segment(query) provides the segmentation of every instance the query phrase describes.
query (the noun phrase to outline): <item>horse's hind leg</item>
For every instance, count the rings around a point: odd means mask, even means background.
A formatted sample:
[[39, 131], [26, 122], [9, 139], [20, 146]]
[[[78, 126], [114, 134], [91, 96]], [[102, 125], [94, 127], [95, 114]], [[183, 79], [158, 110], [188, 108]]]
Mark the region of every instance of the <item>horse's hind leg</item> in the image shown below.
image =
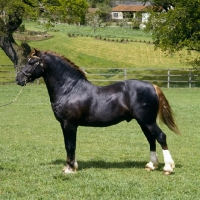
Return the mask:
[[[145, 131], [146, 129], [145, 136], [148, 132], [148, 136], [146, 136], [149, 142], [149, 140], [148, 138], [154, 137], [161, 146], [163, 152], [164, 160], [165, 165], [163, 169], [164, 170], [164, 174], [168, 174], [172, 173], [175, 166], [174, 162], [168, 149], [168, 146], [166, 140], [166, 136], [158, 126], [156, 123], [156, 122], [149, 125], [142, 125], [140, 124], [143, 131]], [[153, 143], [150, 139], [150, 148]], [[151, 157], [150, 160], [151, 162]], [[154, 155], [153, 157], [155, 157]]]
[[158, 168], [158, 163], [159, 163], [156, 152], [156, 140], [155, 136], [150, 133], [149, 131], [144, 125], [140, 124], [140, 126], [148, 141], [150, 146], [150, 161], [146, 164], [145, 169], [149, 171], [151, 171], [157, 168]]

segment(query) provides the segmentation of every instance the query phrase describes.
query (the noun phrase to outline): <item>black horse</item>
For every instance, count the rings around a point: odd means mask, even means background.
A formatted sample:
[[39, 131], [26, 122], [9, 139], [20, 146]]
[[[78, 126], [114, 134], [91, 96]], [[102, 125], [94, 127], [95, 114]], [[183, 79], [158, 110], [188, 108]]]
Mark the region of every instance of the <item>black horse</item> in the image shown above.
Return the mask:
[[167, 125], [169, 129], [178, 134], [180, 133], [175, 123], [171, 108], [167, 100], [159, 87], [143, 81], [135, 80], [128, 80], [119, 82], [106, 86], [101, 87], [93, 85], [92, 83], [88, 81], [83, 71], [68, 59], [55, 53], [48, 51], [44, 52], [34, 49], [31, 54], [30, 58], [24, 68], [17, 74], [16, 81], [19, 85], [23, 86], [28, 82], [43, 76], [50, 98], [52, 109], [57, 120], [60, 122], [64, 137], [65, 146], [67, 155], [66, 165], [63, 169], [64, 173], [72, 173], [76, 171], [78, 167], [75, 155], [77, 126], [87, 126], [100, 127], [113, 125], [125, 120], [128, 122], [134, 119], [138, 122], [150, 145], [150, 160], [146, 166], [146, 170], [155, 170], [158, 166], [158, 160], [156, 154], [156, 140], [161, 145], [165, 162], [164, 173], [168, 174], [172, 173], [175, 166], [167, 145], [166, 136], [158, 126], [156, 122], [157, 115]]

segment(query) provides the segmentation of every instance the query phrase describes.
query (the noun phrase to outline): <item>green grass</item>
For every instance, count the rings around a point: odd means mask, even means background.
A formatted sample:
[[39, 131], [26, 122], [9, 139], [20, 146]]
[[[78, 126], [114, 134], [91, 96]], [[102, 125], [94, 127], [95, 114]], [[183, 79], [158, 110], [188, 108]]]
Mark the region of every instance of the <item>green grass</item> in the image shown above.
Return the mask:
[[[196, 54], [192, 52], [190, 56], [184, 51], [171, 55], [166, 56], [166, 54], [160, 50], [154, 51], [154, 45], [148, 43], [134, 42], [130, 42], [126, 43], [107, 41], [96, 39], [93, 37], [85, 37], [90, 34], [90, 35], [94, 36], [92, 28], [88, 27], [81, 27], [65, 25], [57, 25], [56, 30], [59, 30], [59, 32], [51, 31], [48, 33], [54, 35], [54, 37], [48, 40], [38, 41], [32, 41], [28, 44], [32, 47], [38, 48], [42, 50], [51, 50], [59, 53], [67, 57], [76, 64], [81, 67], [89, 68], [156, 68], [160, 69], [177, 68], [184, 68], [188, 66], [183, 63], [186, 59], [190, 59], [195, 58]], [[129, 29], [125, 33], [123, 28], [118, 28], [100, 28], [97, 30], [95, 35], [102, 35], [102, 37], [107, 36], [111, 38], [120, 38], [124, 37], [124, 38], [150, 41], [151, 39], [150, 35], [148, 35], [141, 31], [136, 31]], [[44, 31], [44, 29], [39, 25], [37, 23], [27, 22], [25, 27], [29, 30], [35, 30]], [[1, 49], [0, 54], [1, 57], [0, 64], [11, 64], [11, 61], [7, 58]], [[84, 37], [80, 36], [76, 37], [68, 37], [68, 33], [72, 33], [72, 32], [80, 34], [84, 32]]]
[[13, 65], [13, 64], [9, 58], [7, 57], [2, 49], [0, 49], [0, 65], [5, 65], [6, 68], [6, 65]]
[[[199, 199], [200, 193], [199, 187], [200, 183], [199, 167], [200, 165], [200, 136], [199, 131], [200, 89], [196, 88], [190, 89], [163, 89], [164, 92], [174, 110], [178, 124], [183, 136], [176, 135], [170, 131], [163, 125], [160, 127], [167, 133], [167, 137], [170, 150], [176, 165], [175, 174], [168, 176], [162, 175], [163, 159], [161, 149], [158, 145], [158, 154], [160, 162], [159, 169], [153, 172], [148, 172], [143, 169], [149, 158], [149, 146], [137, 123], [133, 121], [129, 123], [123, 122], [115, 126], [104, 128], [99, 128], [79, 127], [78, 132], [76, 156], [79, 164], [79, 170], [76, 174], [70, 175], [64, 175], [61, 170], [65, 162], [65, 154], [63, 138], [59, 124], [55, 119], [51, 110], [48, 95], [44, 85], [34, 85], [28, 84], [24, 89], [17, 101], [6, 107], [0, 107], [0, 199], [74, 199], [106, 199], [110, 200], [125, 199], [160, 199], [164, 200], [175, 199], [187, 200], [190, 199], [195, 200]], [[9, 102], [15, 98], [21, 88], [14, 85], [4, 86], [0, 85], [0, 105]]]
[[[81, 27], [65, 25], [57, 25], [56, 30], [60, 30], [59, 32], [51, 31], [50, 34], [54, 35], [54, 37], [50, 39], [41, 41], [33, 41], [29, 42], [29, 46], [45, 50], [49, 50], [54, 51], [66, 56], [73, 62], [88, 72], [88, 79], [93, 80], [98, 80], [107, 79], [108, 81], [117, 80], [122, 80], [124, 76], [123, 69], [127, 68], [127, 79], [133, 78], [145, 80], [158, 80], [161, 78], [167, 81], [167, 74], [166, 70], [170, 68], [172, 69], [176, 68], [180, 69], [191, 67], [191, 66], [185, 64], [185, 60], [192, 59], [197, 55], [193, 52], [189, 55], [184, 51], [171, 55], [167, 55], [160, 50], [154, 50], [154, 45], [148, 43], [134, 42], [130, 42], [126, 43], [107, 41], [96, 39], [93, 37], [86, 37], [86, 35], [94, 35], [93, 30], [89, 27]], [[111, 38], [114, 34], [118, 38], [126, 37], [130, 39], [144, 40], [148, 41], [152, 38], [141, 31], [135, 31], [128, 29], [126, 34], [122, 28], [113, 28], [99, 28], [95, 34], [109, 37]], [[15, 70], [11, 67], [9, 68], [4, 64], [11, 64], [11, 61], [7, 58], [2, 50], [0, 50], [0, 64], [5, 66], [0, 66], [0, 83], [9, 82], [13, 82]], [[36, 23], [27, 22], [26, 28], [30, 30], [34, 30], [45, 31], [42, 27]], [[120, 70], [115, 70], [116, 74], [103, 76], [96, 74], [102, 72], [109, 75], [112, 72], [108, 68], [116, 68]], [[175, 78], [188, 81], [188, 72], [185, 76], [185, 72], [177, 72], [180, 73], [186, 77], [181, 77]], [[76, 33], [80, 35], [76, 37], [69, 37], [67, 33]], [[162, 83], [156, 83], [166, 87], [166, 82]], [[181, 87], [188, 87], [187, 82], [185, 85], [181, 85]], [[157, 69], [152, 73], [152, 68]], [[159, 77], [159, 75], [165, 75], [165, 77]], [[105, 84], [104, 82], [100, 82], [97, 84]], [[5, 70], [6, 68], [9, 72], [9, 75]], [[84, 36], [79, 36], [84, 32]], [[143, 69], [150, 69], [150, 71], [145, 70]], [[3, 77], [10, 77], [6, 79]]]
[[[148, 34], [143, 31], [136, 30], [129, 28], [125, 28], [117, 26], [106, 27], [100, 27], [95, 30], [91, 27], [89, 26], [78, 26], [63, 24], [57, 24], [55, 27], [50, 29], [50, 31], [59, 31], [66, 34], [72, 34], [86, 36], [100, 36], [104, 38], [121, 39], [126, 39], [139, 40], [143, 41], [146, 40], [147, 42], [152, 41], [150, 34]], [[30, 30], [35, 30], [39, 31], [44, 30], [42, 25], [40, 25], [34, 22], [26, 21], [25, 22], [25, 27]]]

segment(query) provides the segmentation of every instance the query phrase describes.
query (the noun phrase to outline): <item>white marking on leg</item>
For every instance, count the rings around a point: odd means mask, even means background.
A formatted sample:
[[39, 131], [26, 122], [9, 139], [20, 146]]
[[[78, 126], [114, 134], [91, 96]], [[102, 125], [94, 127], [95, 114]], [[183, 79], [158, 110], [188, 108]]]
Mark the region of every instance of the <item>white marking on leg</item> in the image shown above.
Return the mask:
[[156, 169], [158, 166], [158, 160], [156, 152], [152, 151], [150, 151], [150, 162], [146, 164], [146, 167], [145, 168], [150, 171]]
[[74, 167], [73, 168], [68, 165], [66, 165], [63, 169], [63, 171], [65, 174], [74, 173], [77, 171], [78, 167], [78, 164], [75, 160]]
[[63, 172], [66, 174], [75, 173], [75, 171], [73, 171], [73, 169], [67, 165], [67, 167], [66, 165], [63, 169]]
[[155, 164], [159, 164], [158, 163], [157, 153], [153, 151], [150, 151], [150, 161]]
[[163, 172], [168, 172], [169, 173], [173, 172], [173, 170], [175, 167], [175, 165], [170, 153], [169, 150], [163, 150], [163, 153], [165, 165], [163, 169], [165, 171]]

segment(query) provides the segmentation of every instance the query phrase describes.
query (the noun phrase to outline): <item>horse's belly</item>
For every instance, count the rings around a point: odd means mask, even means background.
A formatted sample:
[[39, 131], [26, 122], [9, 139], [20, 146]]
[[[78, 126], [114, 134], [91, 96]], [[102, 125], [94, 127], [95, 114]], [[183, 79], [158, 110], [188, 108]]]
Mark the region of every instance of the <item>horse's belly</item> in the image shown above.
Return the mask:
[[88, 122], [84, 122], [79, 124], [80, 126], [84, 126], [97, 127], [105, 127], [114, 125], [124, 120], [119, 120], [121, 121], [117, 120], [119, 121], [98, 121]]
[[102, 127], [109, 126], [117, 124], [122, 121], [126, 121], [128, 122], [132, 120], [133, 118], [132, 116], [128, 114], [124, 115], [121, 115], [119, 114], [114, 116], [112, 115], [106, 115], [108, 116], [102, 115], [94, 116], [94, 115], [89, 117], [84, 120], [83, 119], [81, 123], [80, 121], [80, 125], [85, 126]]

